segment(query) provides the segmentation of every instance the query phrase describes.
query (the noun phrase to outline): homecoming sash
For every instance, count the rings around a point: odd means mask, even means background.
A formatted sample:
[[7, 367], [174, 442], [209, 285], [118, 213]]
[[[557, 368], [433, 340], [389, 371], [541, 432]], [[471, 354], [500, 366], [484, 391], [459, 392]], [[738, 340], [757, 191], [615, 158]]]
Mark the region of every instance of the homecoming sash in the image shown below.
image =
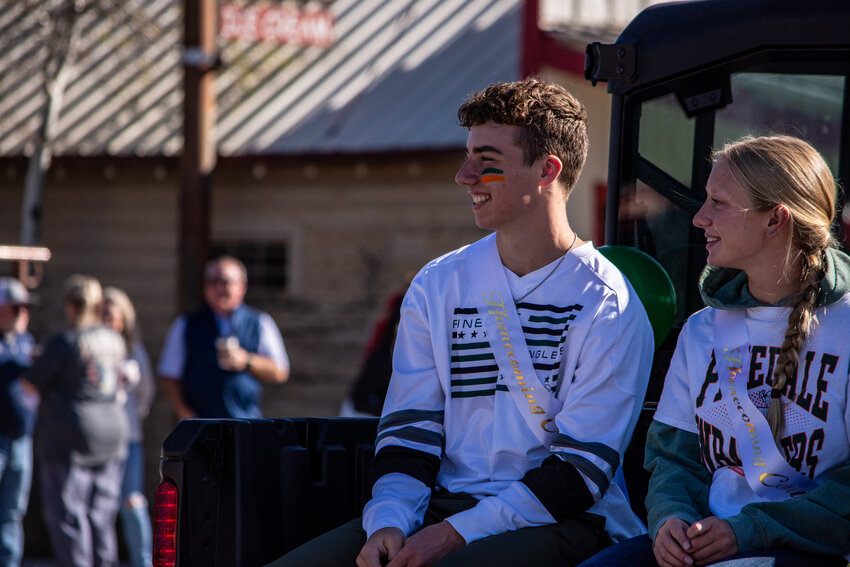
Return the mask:
[[563, 404], [543, 387], [534, 369], [513, 299], [499, 257], [494, 234], [469, 246], [466, 255], [470, 288], [479, 312], [482, 316], [489, 343], [508, 391], [529, 428], [545, 448], [549, 448], [557, 431], [554, 421]]
[[750, 345], [746, 325], [745, 309], [719, 310], [715, 311], [714, 329], [716, 365], [720, 387], [739, 447], [745, 477], [752, 490], [761, 497], [774, 501], [780, 501], [803, 494], [819, 486], [817, 482], [803, 475], [790, 466], [778, 450], [766, 419], [752, 402], [746, 388], [747, 379], [744, 375], [745, 362], [748, 358]]

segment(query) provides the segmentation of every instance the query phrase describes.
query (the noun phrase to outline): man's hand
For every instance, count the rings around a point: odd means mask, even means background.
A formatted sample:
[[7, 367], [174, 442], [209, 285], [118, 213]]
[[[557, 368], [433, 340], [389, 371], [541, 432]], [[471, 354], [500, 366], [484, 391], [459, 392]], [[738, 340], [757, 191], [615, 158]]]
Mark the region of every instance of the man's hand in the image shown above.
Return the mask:
[[387, 567], [426, 567], [432, 565], [450, 553], [466, 545], [465, 541], [449, 522], [445, 521], [424, 528], [407, 538], [401, 549], [387, 565]]
[[280, 384], [287, 381], [289, 374], [288, 368], [281, 368], [270, 358], [246, 350], [238, 346], [225, 350], [218, 351], [218, 365], [225, 370], [239, 372], [248, 372], [256, 378], [263, 382]]
[[653, 544], [653, 552], [660, 567], [681, 567], [694, 565], [694, 561], [690, 554], [692, 550], [692, 544], [687, 536], [688, 524], [679, 518], [674, 517], [669, 519], [660, 527]]
[[687, 529], [686, 534], [690, 541], [692, 546], [690, 553], [697, 565], [702, 565], [720, 560], [738, 553], [737, 537], [727, 521], [711, 516], [698, 521], [693, 524]]
[[380, 529], [373, 533], [361, 550], [356, 560], [357, 567], [380, 567], [394, 558], [401, 548], [404, 542], [404, 535], [402, 531], [396, 528], [389, 527]]
[[238, 346], [228, 348], [218, 351], [218, 364], [224, 370], [240, 372], [247, 370], [248, 362], [251, 355], [244, 349]]

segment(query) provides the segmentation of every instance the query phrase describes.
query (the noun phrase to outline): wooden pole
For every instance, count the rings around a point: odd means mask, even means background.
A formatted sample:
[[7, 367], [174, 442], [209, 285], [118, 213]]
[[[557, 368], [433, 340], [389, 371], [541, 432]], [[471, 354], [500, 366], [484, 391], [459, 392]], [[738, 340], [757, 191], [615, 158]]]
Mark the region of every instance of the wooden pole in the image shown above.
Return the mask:
[[178, 271], [179, 275], [178, 307], [182, 311], [200, 304], [203, 266], [208, 258], [210, 245], [210, 196], [212, 185], [212, 176], [216, 161], [216, 145], [214, 136], [215, 106], [214, 78], [218, 63], [216, 48], [216, 0], [184, 0], [184, 101], [183, 152], [181, 161]]

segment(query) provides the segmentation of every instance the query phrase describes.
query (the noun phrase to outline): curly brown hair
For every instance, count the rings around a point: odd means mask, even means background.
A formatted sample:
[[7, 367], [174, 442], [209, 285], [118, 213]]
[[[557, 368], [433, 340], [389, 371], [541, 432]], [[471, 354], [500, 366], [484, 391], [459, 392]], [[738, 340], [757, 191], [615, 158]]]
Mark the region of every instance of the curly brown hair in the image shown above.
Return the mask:
[[547, 83], [533, 77], [519, 81], [507, 83], [495, 83], [472, 95], [458, 110], [458, 120], [461, 126], [468, 128], [490, 122], [521, 127], [516, 142], [523, 150], [526, 164], [531, 165], [537, 160], [548, 155], [555, 155], [563, 162], [563, 169], [559, 177], [568, 195], [576, 182], [586, 159], [588, 149], [587, 116], [583, 105], [562, 86]]

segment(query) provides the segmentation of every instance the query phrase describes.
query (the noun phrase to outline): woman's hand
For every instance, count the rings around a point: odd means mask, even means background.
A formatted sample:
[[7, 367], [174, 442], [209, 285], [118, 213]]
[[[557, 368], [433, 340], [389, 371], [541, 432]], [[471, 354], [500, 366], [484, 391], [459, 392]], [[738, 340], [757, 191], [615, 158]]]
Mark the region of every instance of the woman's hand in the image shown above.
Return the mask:
[[682, 567], [694, 565], [694, 560], [690, 554], [692, 545], [687, 534], [689, 527], [683, 519], [673, 517], [668, 519], [660, 528], [653, 543], [653, 552], [660, 567]]
[[738, 553], [737, 538], [729, 523], [725, 520], [711, 516], [698, 521], [693, 524], [687, 529], [686, 534], [691, 543], [690, 553], [697, 565], [702, 565], [720, 560]]

